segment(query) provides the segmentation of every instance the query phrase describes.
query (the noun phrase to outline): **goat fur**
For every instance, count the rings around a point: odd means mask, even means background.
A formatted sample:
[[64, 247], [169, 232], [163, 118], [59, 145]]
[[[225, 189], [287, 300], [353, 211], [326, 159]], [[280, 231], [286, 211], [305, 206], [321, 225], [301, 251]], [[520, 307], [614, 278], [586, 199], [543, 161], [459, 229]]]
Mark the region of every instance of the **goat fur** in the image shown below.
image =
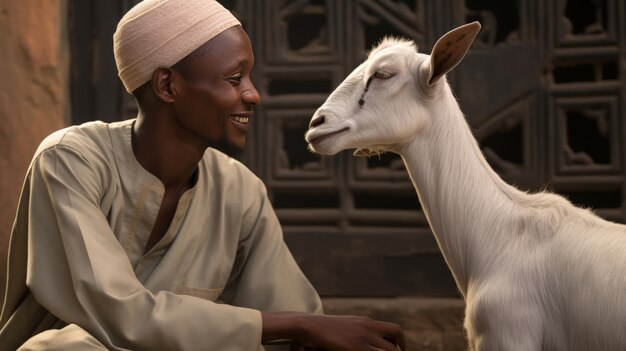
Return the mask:
[[[401, 39], [387, 38], [371, 51], [367, 59], [350, 74], [315, 113], [305, 137], [312, 151], [329, 156], [345, 149], [357, 149], [356, 154], [366, 155], [389, 151], [399, 154], [404, 162], [441, 251], [466, 302], [465, 326], [470, 350], [626, 350], [626, 226], [601, 219], [589, 210], [576, 207], [563, 197], [546, 192], [532, 194], [521, 191], [503, 181], [488, 165], [444, 76], [461, 60], [480, 27], [476, 22], [453, 30], [440, 39], [430, 55], [418, 53], [413, 42]], [[470, 35], [469, 41], [452, 48], [454, 61], [438, 68], [446, 49]], [[365, 100], [359, 107], [358, 98]]]

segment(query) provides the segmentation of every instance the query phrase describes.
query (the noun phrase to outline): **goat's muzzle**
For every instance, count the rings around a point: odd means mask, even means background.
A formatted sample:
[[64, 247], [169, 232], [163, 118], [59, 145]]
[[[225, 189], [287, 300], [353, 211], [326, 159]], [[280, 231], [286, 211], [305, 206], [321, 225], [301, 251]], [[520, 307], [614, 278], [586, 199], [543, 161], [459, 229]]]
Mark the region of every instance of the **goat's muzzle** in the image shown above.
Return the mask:
[[319, 116], [315, 116], [310, 122], [309, 125], [309, 129], [311, 129], [320, 125], [324, 123], [325, 121], [325, 116], [323, 115], [317, 115]]

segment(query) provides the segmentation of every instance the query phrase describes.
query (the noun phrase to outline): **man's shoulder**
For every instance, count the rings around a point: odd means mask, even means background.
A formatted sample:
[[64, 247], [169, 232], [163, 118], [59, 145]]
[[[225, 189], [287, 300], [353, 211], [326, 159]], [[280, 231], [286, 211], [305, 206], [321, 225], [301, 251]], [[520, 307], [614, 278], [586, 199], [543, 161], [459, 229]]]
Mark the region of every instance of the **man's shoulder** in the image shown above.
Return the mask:
[[235, 171], [236, 172], [241, 172], [248, 176], [252, 176], [256, 177], [249, 168], [240, 161], [216, 149], [212, 148], [208, 148], [205, 152], [202, 162], [203, 162], [209, 165], [213, 168], [218, 171], [222, 170], [228, 173]]
[[247, 166], [240, 161], [218, 150], [209, 147], [205, 152], [202, 163], [206, 169], [206, 173], [216, 182], [221, 182], [223, 186], [228, 183], [243, 184], [255, 187], [264, 187], [263, 183], [258, 176], [251, 171]]
[[94, 153], [101, 153], [102, 151], [110, 148], [112, 144], [111, 137], [111, 130], [130, 121], [126, 121], [110, 123], [99, 121], [92, 121], [77, 125], [73, 125], [56, 131], [47, 136], [40, 144], [35, 154], [36, 157], [43, 152], [60, 146], [71, 149], [83, 155], [88, 155]]

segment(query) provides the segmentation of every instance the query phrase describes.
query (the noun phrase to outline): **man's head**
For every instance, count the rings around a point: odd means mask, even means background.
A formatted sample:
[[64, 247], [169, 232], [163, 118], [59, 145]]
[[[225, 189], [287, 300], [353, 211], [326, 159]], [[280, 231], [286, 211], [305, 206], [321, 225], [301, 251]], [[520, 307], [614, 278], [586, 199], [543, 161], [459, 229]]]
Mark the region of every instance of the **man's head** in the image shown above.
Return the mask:
[[226, 9], [215, 0], [144, 0], [128, 11], [119, 22], [113, 37], [114, 52], [118, 73], [126, 89], [130, 93], [145, 83], [149, 81], [155, 69], [162, 67], [171, 67], [220, 33], [229, 28], [240, 25], [239, 21]]
[[186, 140], [195, 140], [208, 146], [224, 149], [243, 149], [249, 121], [253, 106], [259, 103], [260, 97], [250, 79], [250, 75], [254, 59], [248, 36], [231, 13], [214, 0], [144, 0], [123, 17], [114, 36], [114, 48], [118, 72], [127, 90], [135, 95], [141, 109], [155, 108], [168, 111], [174, 122], [172, 133]]

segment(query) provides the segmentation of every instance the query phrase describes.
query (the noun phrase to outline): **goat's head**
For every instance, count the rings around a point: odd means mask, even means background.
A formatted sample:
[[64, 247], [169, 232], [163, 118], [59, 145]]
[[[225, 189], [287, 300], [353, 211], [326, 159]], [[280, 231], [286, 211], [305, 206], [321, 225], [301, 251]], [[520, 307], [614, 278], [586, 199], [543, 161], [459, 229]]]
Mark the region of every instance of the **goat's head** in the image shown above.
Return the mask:
[[445, 79], [440, 79], [461, 61], [480, 29], [478, 21], [457, 28], [447, 33], [438, 40], [430, 55], [418, 53], [413, 42], [399, 39], [387, 38], [371, 51], [366, 61], [357, 67], [333, 92], [326, 101], [314, 114], [305, 137], [311, 150], [321, 154], [330, 155], [346, 149], [357, 149], [354, 155], [367, 155], [378, 152], [393, 151], [399, 145], [413, 137], [429, 123], [429, 104], [437, 103], [435, 92]]

